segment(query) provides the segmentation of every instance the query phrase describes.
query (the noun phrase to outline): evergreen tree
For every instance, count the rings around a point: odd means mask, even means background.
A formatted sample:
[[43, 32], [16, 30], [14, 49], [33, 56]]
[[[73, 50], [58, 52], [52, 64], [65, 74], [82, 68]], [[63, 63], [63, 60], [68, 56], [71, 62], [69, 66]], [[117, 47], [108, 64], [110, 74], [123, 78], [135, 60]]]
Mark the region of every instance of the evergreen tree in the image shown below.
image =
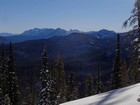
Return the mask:
[[0, 105], [10, 105], [10, 101], [8, 93], [8, 73], [5, 57], [4, 44], [2, 44], [0, 56]]
[[4, 46], [2, 43], [2, 47], [0, 57], [0, 86], [3, 91], [4, 94], [6, 94], [6, 93], [7, 85], [6, 87], [7, 83], [6, 85], [7, 81], [7, 74], [8, 76], [7, 70], [5, 58], [4, 51]]
[[[6, 97], [7, 96], [7, 92], [8, 92], [8, 84], [7, 83], [8, 83], [7, 77], [8, 77], [8, 71], [7, 71], [7, 67], [6, 66], [5, 54], [4, 54], [4, 44], [2, 44], [1, 53], [0, 53], [0, 89], [2, 90], [0, 91], [0, 97], [1, 97], [1, 99], [3, 99], [4, 100]], [[6, 101], [6, 100], [5, 101]], [[6, 103], [6, 102], [5, 103]]]
[[8, 93], [10, 100], [11, 104], [9, 105], [21, 105], [20, 97], [20, 93], [18, 83], [17, 77], [15, 69], [15, 66], [13, 52], [13, 47], [11, 41], [10, 43], [10, 50], [9, 48], [10, 52], [9, 50], [8, 66], [8, 84], [9, 86]]
[[126, 61], [122, 59], [121, 62], [121, 66], [120, 69], [122, 78], [123, 76], [121, 83], [122, 87], [128, 86], [129, 81], [128, 74], [128, 70], [127, 66]]
[[36, 84], [36, 68], [37, 66], [36, 65], [37, 63], [35, 58], [33, 64], [34, 66], [32, 79], [31, 77], [31, 97], [32, 97], [31, 101], [31, 105], [36, 105], [37, 101], [37, 91], [35, 86]]
[[86, 93], [85, 91], [86, 96], [90, 96], [94, 94], [93, 82], [93, 78], [92, 74], [89, 74], [86, 81], [85, 86], [86, 84], [85, 88], [86, 86]]
[[54, 92], [54, 97], [56, 94], [57, 97], [55, 98], [57, 98], [55, 103], [57, 104], [55, 105], [66, 102], [67, 98], [66, 100], [66, 90], [65, 77], [64, 68], [64, 64], [62, 60], [58, 54], [58, 57], [55, 61], [54, 68], [53, 69], [53, 73], [54, 85], [53, 86], [55, 91]]
[[36, 80], [36, 70], [37, 68], [36, 63], [36, 59], [34, 59], [33, 62], [33, 70], [29, 72], [30, 71], [25, 72], [24, 79], [24, 84], [23, 88], [22, 92], [23, 90], [24, 100], [24, 104], [27, 105], [36, 105], [38, 101], [37, 100], [37, 95]]
[[49, 93], [51, 94], [50, 100], [52, 104], [53, 105], [59, 105], [60, 101], [59, 94], [58, 96], [59, 92], [58, 93], [59, 89], [58, 89], [57, 85], [58, 87], [57, 82], [57, 72], [55, 68], [54, 70], [54, 65], [51, 65], [50, 70], [51, 68], [51, 73], [52, 83], [51, 90], [53, 90]]
[[131, 49], [132, 53], [131, 51], [131, 57], [129, 71], [129, 81], [130, 79], [129, 84], [134, 84], [138, 82], [140, 82], [140, 76], [139, 78], [140, 74], [140, 58], [139, 60], [140, 56], [139, 58], [140, 54], [140, 48], [139, 44], [140, 46], [140, 41], [138, 37], [135, 37], [137, 38], [133, 41], [132, 42]]
[[7, 105], [5, 104], [5, 100], [4, 97], [5, 99], [3, 92], [1, 88], [0, 89], [0, 105]]
[[96, 88], [96, 94], [102, 93], [103, 91], [103, 86], [101, 78], [100, 67], [99, 62], [98, 64], [97, 67], [98, 65], [97, 70], [97, 75]]
[[112, 89], [117, 89], [123, 86], [122, 85], [121, 83], [122, 81], [121, 75], [121, 71], [120, 66], [121, 68], [121, 62], [120, 49], [120, 36], [118, 33], [117, 37], [117, 41], [116, 52], [114, 61], [113, 68], [111, 75], [111, 89], [114, 90]]
[[131, 51], [132, 51], [131, 57], [131, 61], [130, 65], [131, 64], [129, 69], [130, 79], [130, 84], [133, 84], [137, 82], [140, 82], [140, 77], [139, 79], [140, 71], [139, 73], [140, 67], [140, 0], [135, 0], [135, 4], [133, 9], [132, 12], [131, 16], [124, 22], [123, 26], [126, 27], [129, 25], [129, 26], [133, 26], [133, 30], [128, 33], [133, 33], [133, 37], [137, 36], [136, 37], [134, 40], [133, 42], [132, 40], [132, 47]]
[[138, 77], [138, 73], [139, 63], [138, 64], [139, 60], [138, 55], [136, 52], [133, 52], [131, 59], [130, 63], [131, 61], [130, 65], [131, 64], [129, 68], [129, 84], [136, 84], [134, 83], [139, 82], [137, 81]]
[[49, 69], [48, 68], [48, 62], [46, 50], [43, 50], [42, 61], [42, 69], [40, 71], [40, 85], [41, 83], [40, 96], [39, 105], [53, 105], [51, 101], [51, 96], [52, 88], [51, 90], [52, 85], [51, 74]]
[[76, 82], [76, 78], [74, 73], [70, 73], [69, 77], [68, 75], [67, 89], [67, 101], [75, 100], [78, 99], [78, 90]]
[[[139, 32], [139, 35], [140, 35], [140, 28], [139, 30], [140, 24], [140, 0], [135, 0], [134, 8], [133, 8], [131, 13], [132, 13], [130, 17], [124, 22], [123, 26], [126, 27], [129, 25], [129, 26], [133, 26], [133, 31], [138, 32]], [[140, 36], [138, 36], [139, 38]]]

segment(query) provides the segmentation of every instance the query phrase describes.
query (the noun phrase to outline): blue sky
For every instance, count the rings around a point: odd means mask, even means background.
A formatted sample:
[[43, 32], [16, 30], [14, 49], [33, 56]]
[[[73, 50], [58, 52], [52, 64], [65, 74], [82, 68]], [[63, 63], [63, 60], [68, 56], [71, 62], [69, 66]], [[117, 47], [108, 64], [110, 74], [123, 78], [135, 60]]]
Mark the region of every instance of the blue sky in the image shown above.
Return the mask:
[[63, 28], [67, 30], [72, 29], [78, 29], [82, 31], [96, 31], [102, 29], [106, 29], [113, 30], [119, 32], [121, 32], [129, 30], [129, 28], [125, 29], [122, 29], [122, 23], [130, 16], [133, 5], [135, 0], [0, 0], [0, 32], [4, 32], [19, 33], [23, 32], [23, 31], [37, 27], [38, 28], [59, 28], [57, 27]]

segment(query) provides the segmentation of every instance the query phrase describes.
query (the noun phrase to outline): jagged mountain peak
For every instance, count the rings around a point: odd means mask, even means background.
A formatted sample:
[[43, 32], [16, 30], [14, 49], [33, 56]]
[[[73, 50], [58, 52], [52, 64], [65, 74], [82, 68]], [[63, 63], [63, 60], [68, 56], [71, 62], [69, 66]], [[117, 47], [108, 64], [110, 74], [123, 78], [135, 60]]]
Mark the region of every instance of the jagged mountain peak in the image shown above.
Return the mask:
[[87, 34], [98, 37], [99, 38], [105, 38], [112, 37], [116, 36], [117, 33], [116, 32], [105, 29], [101, 29], [103, 30], [95, 31], [91, 31], [87, 32]]
[[[75, 29], [71, 29], [67, 31], [67, 30], [60, 28], [52, 29], [54, 28], [41, 28], [43, 29], [38, 28], [34, 28], [34, 29], [27, 30], [20, 34], [19, 34], [12, 36], [6, 36], [5, 40], [6, 44], [8, 41], [8, 44], [10, 40], [14, 43], [15, 43], [31, 40], [46, 39], [57, 36], [67, 36], [72, 34], [73, 33], [78, 35], [89, 35], [93, 37], [100, 38], [105, 38], [114, 37], [116, 34], [116, 32], [107, 30], [105, 29], [99, 30], [101, 31], [97, 31], [83, 32]], [[81, 37], [79, 36], [77, 36], [79, 37]], [[81, 36], [82, 37], [84, 36]]]

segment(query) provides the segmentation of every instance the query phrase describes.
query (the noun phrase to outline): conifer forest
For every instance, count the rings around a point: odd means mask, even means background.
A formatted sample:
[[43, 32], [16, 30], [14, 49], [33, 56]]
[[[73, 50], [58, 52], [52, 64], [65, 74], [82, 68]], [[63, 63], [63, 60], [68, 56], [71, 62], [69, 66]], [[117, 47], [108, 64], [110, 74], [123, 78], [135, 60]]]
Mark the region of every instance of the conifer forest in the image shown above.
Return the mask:
[[[27, 30], [20, 34], [0, 33], [0, 105], [59, 105], [64, 103], [64, 105], [71, 105], [66, 102], [71, 102], [75, 100], [84, 99], [87, 97], [96, 97], [101, 94], [106, 94], [115, 90], [119, 89], [123, 89], [126, 87], [132, 86], [140, 82], [140, 0], [132, 0], [133, 4], [134, 4], [129, 13], [131, 13], [128, 17], [124, 16], [126, 20], [121, 21], [121, 25], [118, 27], [123, 27], [124, 30], [129, 27], [132, 27], [126, 31], [128, 32], [120, 32], [103, 29], [99, 31], [81, 31], [72, 29], [68, 31], [64, 29], [59, 28], [53, 29], [55, 28], [36, 28]], [[44, 7], [44, 3], [40, 8], [36, 0], [33, 0], [37, 9], [44, 8], [44, 11], [39, 12], [39, 10], [35, 13], [32, 9], [34, 4], [31, 4], [29, 9], [25, 12], [31, 12], [31, 11], [36, 14], [41, 15], [42, 12], [46, 11], [45, 8], [50, 8], [49, 13], [53, 15], [54, 9], [59, 11], [59, 14], [55, 13], [54, 17], [48, 17], [50, 21], [53, 20], [54, 24], [59, 24], [54, 20], [57, 16], [60, 18], [60, 22], [62, 23], [60, 15], [65, 14], [68, 16], [63, 21], [68, 20], [70, 18], [76, 19], [80, 13], [84, 14], [84, 10], [90, 8], [90, 6], [93, 8], [98, 8], [97, 12], [101, 12], [102, 18], [105, 18], [105, 14], [99, 9], [99, 4], [97, 7], [93, 7], [90, 5], [89, 0], [85, 3], [82, 4], [83, 0], [77, 4], [77, 1], [73, 2], [68, 1], [70, 7], [64, 2], [65, 4], [56, 3], [52, 9], [52, 2], [47, 2], [51, 4]], [[109, 95], [108, 98], [104, 99], [98, 103], [86, 104], [87, 105], [121, 105], [116, 103], [108, 104], [102, 103], [107, 100], [111, 100]], [[18, 5], [19, 4], [15, 5], [17, 1], [14, 0], [15, 4], [10, 4], [17, 6], [15, 10], [16, 10], [18, 14], [18, 8], [21, 9]], [[135, 96], [138, 97], [134, 100], [140, 105], [140, 96]], [[9, 18], [1, 18], [0, 14], [0, 21], [2, 19], [9, 24], [11, 22], [6, 20]], [[99, 25], [103, 26], [102, 19], [95, 18], [101, 24]], [[67, 12], [73, 8], [74, 10], [68, 15]], [[76, 15], [75, 4], [78, 9], [78, 13]], [[102, 8], [108, 8], [110, 7], [105, 7], [100, 4]], [[58, 9], [63, 9], [63, 14]], [[81, 16], [78, 20], [85, 19]], [[87, 27], [83, 25], [83, 29], [86, 29]], [[37, 21], [39, 17], [34, 17]], [[112, 23], [111, 27], [116, 26]], [[24, 8], [28, 7], [30, 5], [26, 5]], [[19, 23], [18, 29], [21, 28]], [[107, 19], [107, 21], [111, 21], [111, 19]], [[45, 24], [49, 24], [48, 20]], [[28, 25], [28, 23], [21, 22], [25, 24]], [[92, 26], [96, 27], [96, 23]], [[140, 95], [140, 91], [136, 92]], [[72, 105], [80, 105], [76, 103]], [[67, 23], [72, 23], [72, 20]], [[91, 12], [94, 14], [95, 10]], [[82, 10], [79, 9], [83, 6]], [[71, 17], [70, 14], [75, 16]], [[29, 15], [26, 16], [30, 19]], [[90, 19], [89, 16], [86, 20]], [[23, 1], [23, 4], [27, 0]], [[95, 0], [95, 4], [98, 0]], [[0, 6], [0, 12], [2, 9]], [[121, 12], [119, 10], [121, 18]], [[4, 26], [1, 21], [0, 23]], [[89, 5], [86, 7], [87, 3]], [[0, 24], [0, 29], [2, 27]], [[113, 94], [118, 94], [114, 92]], [[109, 3], [109, 0], [106, 1]], [[96, 12], [95, 15], [96, 18]]]

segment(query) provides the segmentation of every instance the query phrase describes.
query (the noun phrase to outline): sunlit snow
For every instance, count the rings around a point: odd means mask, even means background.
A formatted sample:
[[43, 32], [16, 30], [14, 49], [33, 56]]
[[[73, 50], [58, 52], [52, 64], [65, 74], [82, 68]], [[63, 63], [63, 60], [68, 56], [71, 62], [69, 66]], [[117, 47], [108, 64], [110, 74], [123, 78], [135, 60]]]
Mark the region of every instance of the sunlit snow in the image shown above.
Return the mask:
[[115, 90], [100, 94], [85, 98], [69, 102], [61, 104], [62, 105], [140, 105], [140, 102], [137, 101], [139, 97], [140, 93], [140, 83], [138, 84], [137, 84], [123, 88]]

